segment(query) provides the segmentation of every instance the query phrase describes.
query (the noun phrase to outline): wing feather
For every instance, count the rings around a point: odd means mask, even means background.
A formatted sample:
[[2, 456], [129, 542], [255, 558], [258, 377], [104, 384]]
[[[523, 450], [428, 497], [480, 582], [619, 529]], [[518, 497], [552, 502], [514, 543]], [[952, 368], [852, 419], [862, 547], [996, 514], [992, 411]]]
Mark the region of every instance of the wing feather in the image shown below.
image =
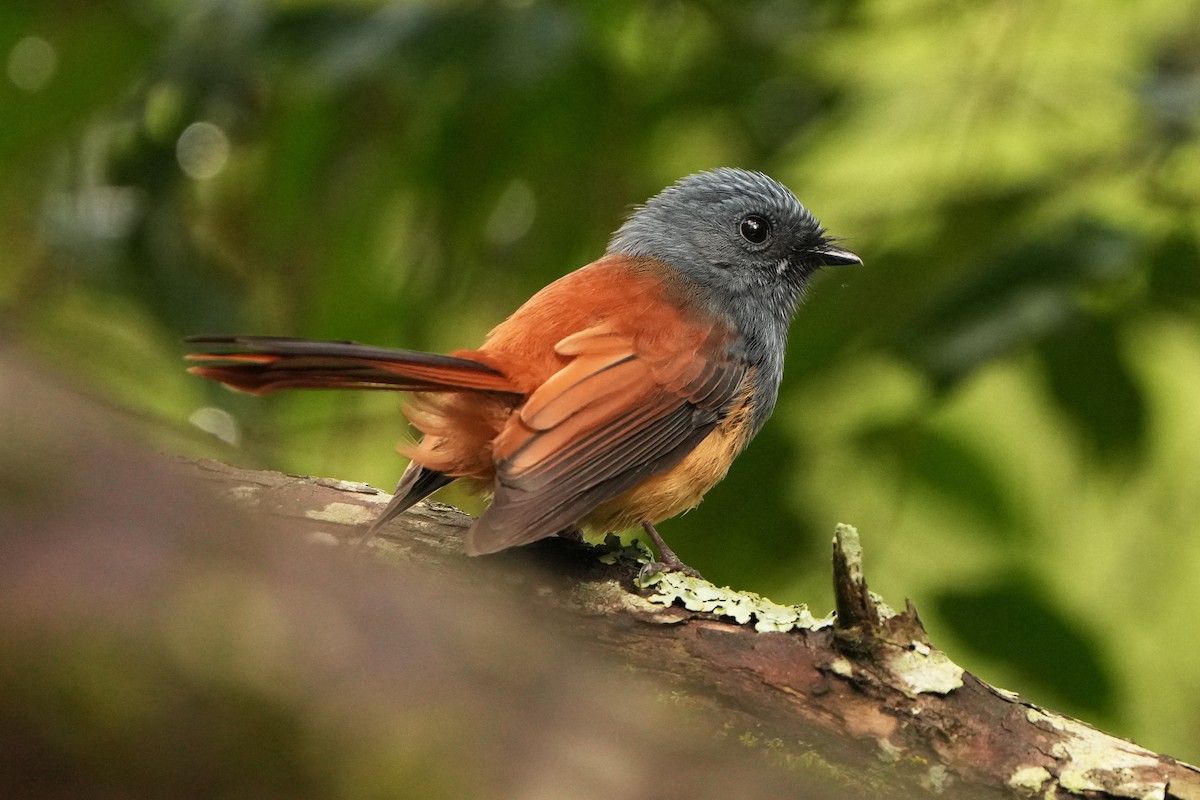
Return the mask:
[[747, 364], [729, 355], [727, 332], [697, 325], [674, 337], [642, 340], [620, 335], [605, 326], [585, 330], [562, 339], [555, 350], [572, 359], [531, 394], [519, 415], [497, 439], [497, 470], [492, 503], [475, 525], [468, 540], [468, 552], [485, 553], [544, 538], [578, 521], [594, 508], [681, 461], [717, 425], [734, 400], [747, 372]]

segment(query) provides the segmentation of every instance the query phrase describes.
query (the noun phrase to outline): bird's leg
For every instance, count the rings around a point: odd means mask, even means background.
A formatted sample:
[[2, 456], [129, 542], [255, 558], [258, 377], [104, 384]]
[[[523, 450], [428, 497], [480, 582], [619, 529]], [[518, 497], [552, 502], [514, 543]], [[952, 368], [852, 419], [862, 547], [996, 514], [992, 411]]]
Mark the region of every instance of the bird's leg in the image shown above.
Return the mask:
[[703, 579], [699, 572], [683, 563], [661, 537], [650, 522], [643, 522], [642, 526], [659, 552], [662, 565], [670, 570], [680, 572], [695, 578]]

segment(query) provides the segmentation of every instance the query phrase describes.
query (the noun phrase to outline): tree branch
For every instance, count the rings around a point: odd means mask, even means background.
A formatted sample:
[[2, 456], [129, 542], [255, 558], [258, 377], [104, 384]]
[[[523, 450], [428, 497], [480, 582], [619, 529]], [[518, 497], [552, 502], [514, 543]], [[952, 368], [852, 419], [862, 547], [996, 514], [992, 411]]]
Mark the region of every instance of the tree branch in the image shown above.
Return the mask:
[[[1167, 756], [1156, 754], [984, 683], [957, 666], [930, 642], [913, 606], [897, 614], [867, 589], [857, 532], [840, 525], [833, 546], [837, 615], [819, 620], [801, 606], [782, 606], [752, 594], [735, 592], [674, 573], [646, 575], [637, 548], [594, 548], [564, 540], [551, 540], [486, 558], [469, 559], [461, 554], [460, 538], [472, 519], [448, 506], [425, 502], [387, 528], [371, 548], [380, 560], [426, 569], [442, 581], [480, 587], [555, 610], [558, 634], [569, 636], [663, 682], [673, 693], [718, 715], [719, 727], [742, 742], [770, 749], [785, 760], [820, 760], [828, 770], [864, 789], [890, 787], [912, 795], [944, 794], [952, 797], [1141, 798], [1200, 800], [1200, 770]], [[207, 483], [240, 506], [279, 520], [300, 539], [335, 544], [356, 538], [389, 496], [361, 484], [245, 470], [206, 461], [180, 463], [180, 470]]]

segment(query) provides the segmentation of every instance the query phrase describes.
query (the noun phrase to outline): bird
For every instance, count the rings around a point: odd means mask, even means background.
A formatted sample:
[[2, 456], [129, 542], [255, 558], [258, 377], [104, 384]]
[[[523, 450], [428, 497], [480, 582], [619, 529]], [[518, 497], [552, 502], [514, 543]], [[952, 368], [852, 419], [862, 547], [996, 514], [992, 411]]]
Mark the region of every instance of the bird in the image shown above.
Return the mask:
[[598, 259], [549, 283], [491, 331], [481, 346], [444, 355], [343, 342], [271, 336], [189, 336], [191, 373], [255, 395], [293, 388], [375, 389], [411, 392], [402, 412], [422, 437], [397, 449], [410, 460], [392, 499], [359, 542], [364, 544], [387, 522], [450, 482], [459, 481], [491, 500], [464, 537], [467, 555], [490, 554], [560, 534], [579, 537], [584, 529], [607, 533], [641, 526], [659, 551], [659, 566], [696, 575], [661, 538], [655, 525], [698, 505], [767, 421], [779, 396], [790, 324], [814, 273], [826, 266], [863, 264], [859, 256], [840, 245], [786, 186], [762, 173], [724, 166], [684, 177], [631, 211]]

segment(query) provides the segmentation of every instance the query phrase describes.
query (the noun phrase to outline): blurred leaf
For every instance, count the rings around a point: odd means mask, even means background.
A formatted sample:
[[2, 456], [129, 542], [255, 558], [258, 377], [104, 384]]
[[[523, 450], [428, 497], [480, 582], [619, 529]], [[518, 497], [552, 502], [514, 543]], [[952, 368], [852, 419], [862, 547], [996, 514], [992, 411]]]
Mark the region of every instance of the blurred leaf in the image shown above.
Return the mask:
[[1166, 238], [1150, 253], [1150, 291], [1155, 303], [1170, 308], [1194, 311], [1200, 298], [1200, 245], [1194, 233], [1181, 231]]
[[950, 285], [939, 298], [909, 323], [899, 343], [900, 350], [928, 371], [936, 386], [946, 389], [979, 367], [1025, 344], [1041, 339], [1066, 325], [1078, 313], [1078, 293], [1085, 289], [1114, 283], [1126, 277], [1132, 265], [1128, 234], [1084, 219], [1073, 227], [1055, 232], [1055, 237], [1027, 240], [987, 258], [974, 269]]
[[1046, 339], [1039, 350], [1047, 385], [1054, 400], [1100, 456], [1111, 458], [1129, 458], [1139, 455], [1145, 440], [1147, 425], [1147, 408], [1141, 390], [1124, 360], [1116, 330], [1111, 322], [1080, 319]]
[[872, 459], [887, 458], [894, 466], [893, 473], [901, 486], [914, 486], [940, 498], [952, 508], [974, 515], [982, 525], [971, 525], [966, 529], [1006, 540], [1012, 540], [1017, 529], [1016, 512], [1012, 505], [1012, 495], [1002, 483], [991, 461], [967, 440], [909, 422], [885, 424], [862, 431], [857, 439], [865, 457]]
[[984, 585], [944, 591], [933, 598], [937, 613], [959, 639], [979, 653], [1020, 673], [1034, 703], [1051, 705], [1062, 704], [1075, 714], [1111, 716], [1116, 709], [1117, 701], [1115, 684], [1095, 634], [1085, 629], [1062, 612], [1047, 589], [1024, 575], [1012, 574], [998, 577]]

